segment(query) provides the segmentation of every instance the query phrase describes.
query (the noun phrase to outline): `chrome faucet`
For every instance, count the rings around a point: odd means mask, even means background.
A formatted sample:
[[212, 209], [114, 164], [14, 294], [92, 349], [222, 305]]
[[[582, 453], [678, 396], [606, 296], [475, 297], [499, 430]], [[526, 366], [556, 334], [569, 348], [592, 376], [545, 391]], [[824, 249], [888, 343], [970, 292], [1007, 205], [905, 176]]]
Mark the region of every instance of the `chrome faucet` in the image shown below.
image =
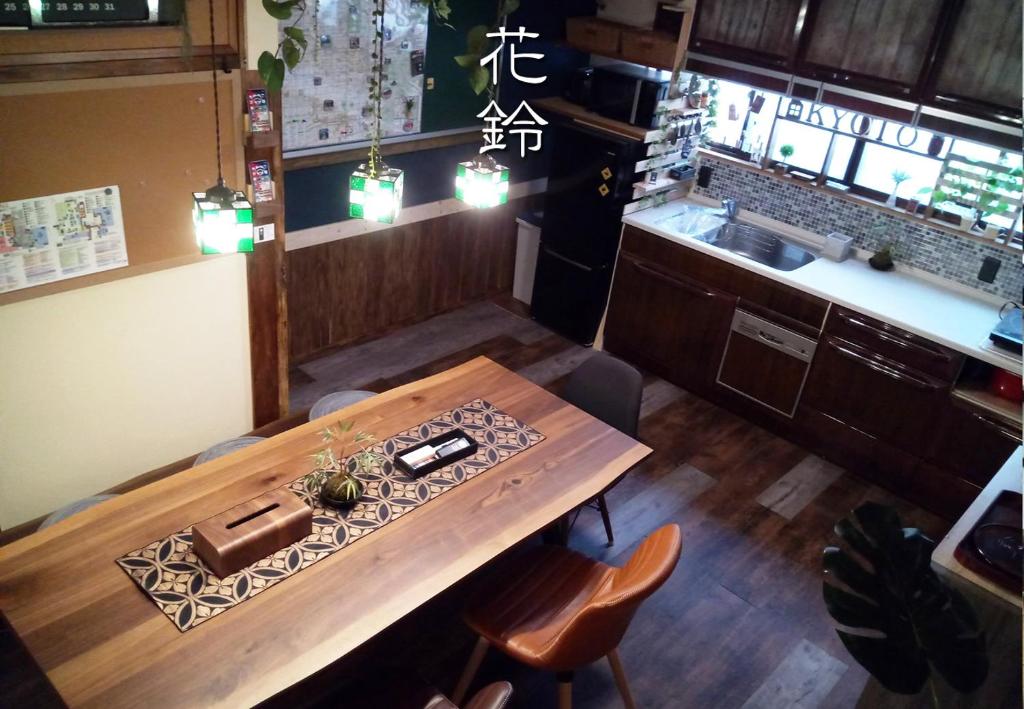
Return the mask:
[[737, 201], [733, 198], [726, 198], [722, 200], [722, 205], [724, 216], [726, 216], [729, 222], [735, 222], [739, 207]]

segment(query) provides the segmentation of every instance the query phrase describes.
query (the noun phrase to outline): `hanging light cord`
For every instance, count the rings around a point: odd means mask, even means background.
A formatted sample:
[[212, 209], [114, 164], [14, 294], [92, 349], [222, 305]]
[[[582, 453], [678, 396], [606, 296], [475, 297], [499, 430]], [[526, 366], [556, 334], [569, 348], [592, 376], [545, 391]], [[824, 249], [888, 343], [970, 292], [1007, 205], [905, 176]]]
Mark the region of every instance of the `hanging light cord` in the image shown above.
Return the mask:
[[215, 41], [214, 8], [212, 0], [208, 0], [209, 12], [211, 64], [211, 74], [213, 82], [216, 142], [218, 181], [218, 186], [223, 185], [223, 181], [221, 163], [221, 141], [219, 111], [219, 98], [217, 80], [217, 57]]
[[376, 0], [376, 9], [377, 13], [374, 24], [375, 35], [374, 40], [374, 48], [376, 55], [375, 118], [375, 125], [371, 145], [369, 171], [371, 177], [376, 178], [378, 169], [382, 163], [380, 155], [381, 127], [383, 80], [384, 56], [384, 26], [385, 0]]

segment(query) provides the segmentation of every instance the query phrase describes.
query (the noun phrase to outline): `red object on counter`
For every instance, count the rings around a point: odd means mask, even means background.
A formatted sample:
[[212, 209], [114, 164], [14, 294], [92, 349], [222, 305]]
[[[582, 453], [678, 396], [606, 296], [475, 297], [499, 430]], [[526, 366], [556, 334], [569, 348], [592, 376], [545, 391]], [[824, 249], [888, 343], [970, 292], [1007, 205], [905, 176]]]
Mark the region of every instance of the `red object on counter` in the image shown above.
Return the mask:
[[1022, 376], [997, 367], [993, 369], [989, 384], [989, 389], [992, 394], [1016, 403], [1021, 403], [1024, 399], [1024, 384], [1022, 384]]

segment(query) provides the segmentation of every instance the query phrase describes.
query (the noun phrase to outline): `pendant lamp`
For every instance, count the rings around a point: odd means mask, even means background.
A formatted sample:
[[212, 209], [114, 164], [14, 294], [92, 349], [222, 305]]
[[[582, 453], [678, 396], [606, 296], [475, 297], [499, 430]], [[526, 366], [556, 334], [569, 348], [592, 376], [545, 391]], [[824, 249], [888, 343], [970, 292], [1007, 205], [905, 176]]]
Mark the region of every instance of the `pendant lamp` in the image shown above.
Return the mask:
[[404, 176], [402, 171], [386, 166], [380, 155], [384, 61], [384, 22], [385, 0], [375, 0], [373, 56], [376, 61], [374, 72], [370, 82], [370, 97], [374, 104], [374, 123], [368, 160], [355, 170], [349, 179], [349, 217], [390, 224], [397, 220], [401, 207]]
[[217, 58], [216, 51], [213, 1], [209, 0], [210, 26], [210, 39], [212, 55], [211, 75], [213, 83], [218, 178], [216, 184], [205, 191], [193, 193], [193, 220], [197, 242], [203, 254], [217, 254], [243, 252], [254, 251], [253, 230], [253, 208], [245, 194], [227, 187], [224, 182], [221, 164], [221, 141], [219, 115], [219, 98], [217, 80]]

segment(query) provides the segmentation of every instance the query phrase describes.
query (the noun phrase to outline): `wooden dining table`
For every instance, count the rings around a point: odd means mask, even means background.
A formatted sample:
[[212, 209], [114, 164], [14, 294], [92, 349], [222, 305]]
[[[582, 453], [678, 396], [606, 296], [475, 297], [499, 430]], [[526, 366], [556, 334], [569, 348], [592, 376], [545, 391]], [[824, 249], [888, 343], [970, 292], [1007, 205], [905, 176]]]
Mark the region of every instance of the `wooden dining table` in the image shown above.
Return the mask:
[[[441, 373], [386, 392], [223, 457], [117, 497], [0, 549], [0, 608], [17, 637], [67, 705], [92, 707], [249, 706], [268, 698], [334, 662], [511, 547], [590, 500], [646, 456], [652, 450], [485, 357], [480, 357]], [[342, 418], [382, 440], [480, 397], [545, 435], [543, 441], [454, 488], [265, 591], [186, 632], [180, 632], [116, 563], [118, 557], [309, 473], [312, 453], [322, 448], [321, 430], [326, 422]]]

